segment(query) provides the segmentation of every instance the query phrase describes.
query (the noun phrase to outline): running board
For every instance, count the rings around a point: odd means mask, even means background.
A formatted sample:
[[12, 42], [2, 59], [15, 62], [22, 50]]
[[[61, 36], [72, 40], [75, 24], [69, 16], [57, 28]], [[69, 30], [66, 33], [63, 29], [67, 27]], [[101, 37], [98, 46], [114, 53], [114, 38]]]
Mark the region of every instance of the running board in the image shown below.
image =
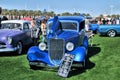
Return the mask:
[[73, 54], [68, 54], [66, 52], [62, 59], [62, 61], [57, 74], [58, 75], [62, 77], [68, 77], [69, 71], [70, 73], [70, 69], [71, 67], [73, 62], [74, 56]]

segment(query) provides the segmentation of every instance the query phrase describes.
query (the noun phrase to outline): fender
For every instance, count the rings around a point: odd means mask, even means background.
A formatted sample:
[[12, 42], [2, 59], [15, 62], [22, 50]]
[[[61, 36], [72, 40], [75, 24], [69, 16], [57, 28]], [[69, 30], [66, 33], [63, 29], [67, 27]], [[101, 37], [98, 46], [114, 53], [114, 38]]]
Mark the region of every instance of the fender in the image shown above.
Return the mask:
[[84, 38], [83, 45], [84, 45], [87, 50], [88, 48], [88, 37], [86, 35]]
[[36, 46], [34, 46], [30, 48], [27, 53], [27, 57], [28, 61], [41, 61], [45, 63], [51, 65], [49, 66], [54, 66], [54, 64], [52, 64], [52, 63], [47, 52], [48, 51], [42, 51]]
[[86, 48], [83, 46], [79, 46], [81, 47], [78, 47], [74, 50], [71, 52], [68, 53], [70, 54], [74, 54], [75, 56], [74, 61], [81, 62], [83, 62], [85, 58], [86, 54], [85, 55], [86, 51]]
[[99, 25], [97, 24], [89, 24], [89, 30], [93, 30], [94, 31], [98, 29]]

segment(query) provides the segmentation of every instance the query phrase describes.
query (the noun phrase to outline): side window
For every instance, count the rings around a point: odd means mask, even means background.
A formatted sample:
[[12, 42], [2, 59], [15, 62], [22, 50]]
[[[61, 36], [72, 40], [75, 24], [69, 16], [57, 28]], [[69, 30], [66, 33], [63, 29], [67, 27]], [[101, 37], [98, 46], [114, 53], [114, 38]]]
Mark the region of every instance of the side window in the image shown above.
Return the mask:
[[28, 23], [24, 23], [23, 26], [24, 31], [25, 30], [29, 30], [29, 26]]
[[81, 21], [83, 22], [80, 22], [80, 30], [84, 29], [85, 27], [85, 21]]

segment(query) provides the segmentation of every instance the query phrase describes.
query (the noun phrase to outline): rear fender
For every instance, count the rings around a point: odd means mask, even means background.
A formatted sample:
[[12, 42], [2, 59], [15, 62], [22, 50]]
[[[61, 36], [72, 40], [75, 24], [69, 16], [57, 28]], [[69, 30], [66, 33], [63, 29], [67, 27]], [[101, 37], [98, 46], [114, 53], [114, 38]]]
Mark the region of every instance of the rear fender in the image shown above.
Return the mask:
[[88, 48], [88, 39], [86, 35], [83, 42], [83, 46], [84, 45], [87, 50]]

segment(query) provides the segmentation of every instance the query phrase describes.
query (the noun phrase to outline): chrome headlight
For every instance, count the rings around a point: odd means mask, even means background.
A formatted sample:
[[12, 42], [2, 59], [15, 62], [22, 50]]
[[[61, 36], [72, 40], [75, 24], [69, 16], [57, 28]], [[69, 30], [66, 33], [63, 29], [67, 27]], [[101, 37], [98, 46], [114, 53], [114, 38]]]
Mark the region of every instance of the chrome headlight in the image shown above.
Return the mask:
[[48, 29], [47, 32], [47, 34], [52, 33], [53, 33], [53, 30]]
[[68, 42], [66, 45], [66, 48], [68, 51], [72, 51], [74, 48], [74, 44], [72, 42]]
[[43, 42], [39, 44], [39, 49], [43, 51], [46, 50], [46, 46], [47, 47], [45, 43]]
[[7, 37], [8, 44], [11, 44], [12, 42], [12, 38], [11, 37]]

